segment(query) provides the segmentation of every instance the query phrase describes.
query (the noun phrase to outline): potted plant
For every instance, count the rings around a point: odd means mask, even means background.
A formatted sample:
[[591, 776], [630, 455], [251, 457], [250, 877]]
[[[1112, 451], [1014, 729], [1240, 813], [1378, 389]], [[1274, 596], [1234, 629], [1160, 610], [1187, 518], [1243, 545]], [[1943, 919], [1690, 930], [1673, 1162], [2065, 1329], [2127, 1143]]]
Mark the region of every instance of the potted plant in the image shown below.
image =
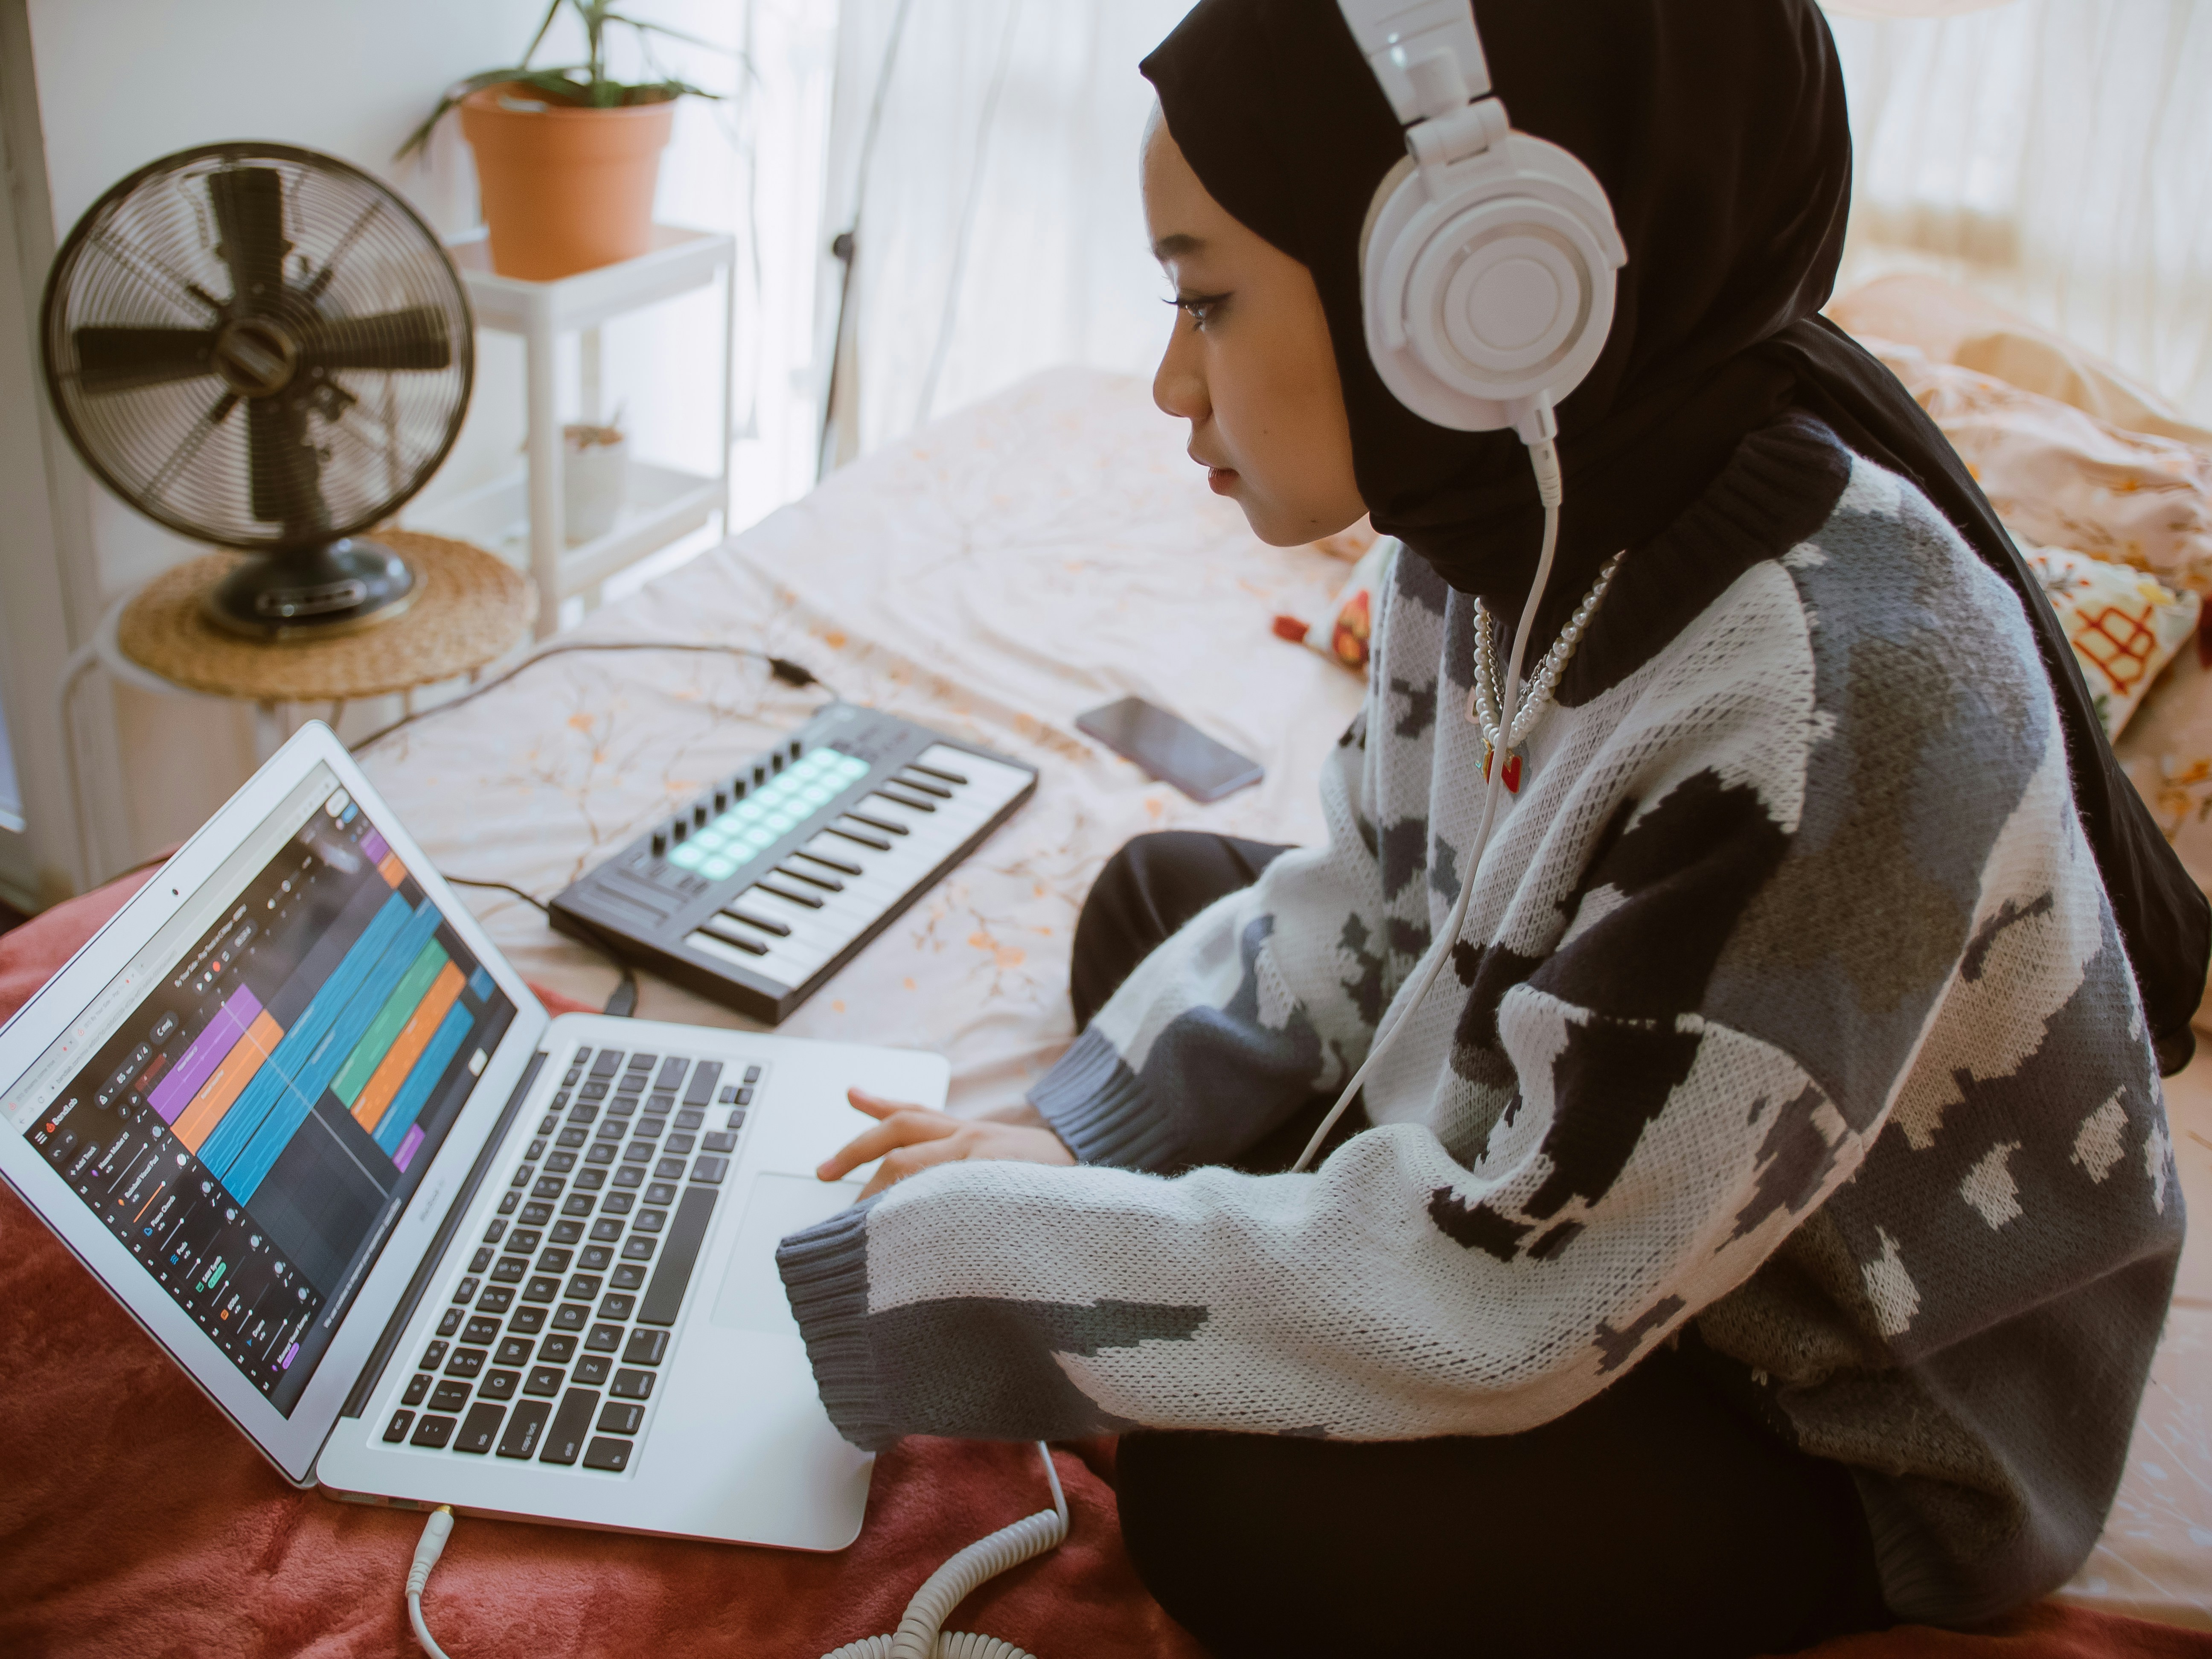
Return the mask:
[[[494, 268], [502, 275], [545, 282], [646, 252], [660, 155], [671, 134], [674, 101], [683, 95], [718, 96], [677, 78], [625, 83], [605, 72], [608, 25], [619, 24], [636, 33], [651, 64], [650, 36], [659, 35], [705, 46], [698, 38], [614, 10], [615, 0], [552, 0], [520, 64], [474, 74], [450, 88], [398, 154], [401, 159], [423, 146], [440, 118], [459, 106], [465, 137], [474, 152]], [[532, 69], [532, 62], [564, 5], [581, 21], [587, 45], [584, 63]]]

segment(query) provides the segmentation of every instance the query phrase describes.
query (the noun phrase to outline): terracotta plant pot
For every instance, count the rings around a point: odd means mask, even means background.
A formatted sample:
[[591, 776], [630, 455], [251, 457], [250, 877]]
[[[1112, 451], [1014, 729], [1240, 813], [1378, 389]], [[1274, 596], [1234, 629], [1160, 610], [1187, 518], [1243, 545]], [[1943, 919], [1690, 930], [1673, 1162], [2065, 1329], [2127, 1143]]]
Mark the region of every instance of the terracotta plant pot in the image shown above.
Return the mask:
[[641, 254], [650, 246], [652, 214], [660, 155], [671, 136], [675, 100], [601, 109], [558, 105], [529, 86], [509, 84], [482, 88], [461, 102], [462, 130], [474, 153], [494, 268], [501, 275], [545, 282]]

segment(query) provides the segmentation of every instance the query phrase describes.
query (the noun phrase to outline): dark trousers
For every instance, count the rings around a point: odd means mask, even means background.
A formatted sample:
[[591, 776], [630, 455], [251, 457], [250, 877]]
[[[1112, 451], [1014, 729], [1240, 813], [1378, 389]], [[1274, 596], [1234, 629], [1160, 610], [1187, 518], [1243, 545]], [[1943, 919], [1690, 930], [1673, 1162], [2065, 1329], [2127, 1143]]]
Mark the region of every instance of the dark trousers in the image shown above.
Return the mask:
[[[1121, 1439], [1116, 1480], [1124, 1539], [1146, 1585], [1184, 1626], [1221, 1656], [1431, 1653], [1486, 1656], [1681, 1655], [1709, 1659], [1790, 1651], [1847, 1632], [1887, 1626], [1866, 1522], [1846, 1471], [1791, 1448], [1724, 1396], [1689, 1337], [1654, 1352], [1601, 1394], [1561, 1418], [1517, 1435], [1365, 1443], [1225, 1433], [1131, 1432]], [[1146, 955], [1212, 900], [1249, 884], [1282, 848], [1195, 832], [1139, 836], [1110, 860], [1086, 901], [1075, 933], [1070, 990], [1081, 1025]]]

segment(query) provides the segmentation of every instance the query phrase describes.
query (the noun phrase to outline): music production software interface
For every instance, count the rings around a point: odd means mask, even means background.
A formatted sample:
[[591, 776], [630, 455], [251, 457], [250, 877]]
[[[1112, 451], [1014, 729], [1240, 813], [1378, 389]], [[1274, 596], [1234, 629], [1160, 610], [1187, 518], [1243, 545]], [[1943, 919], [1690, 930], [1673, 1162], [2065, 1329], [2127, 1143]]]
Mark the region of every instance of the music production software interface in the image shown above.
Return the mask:
[[328, 769], [319, 767], [8, 1093], [3, 1109], [15, 1125], [249, 1379], [289, 1416], [367, 1272], [516, 1011]]

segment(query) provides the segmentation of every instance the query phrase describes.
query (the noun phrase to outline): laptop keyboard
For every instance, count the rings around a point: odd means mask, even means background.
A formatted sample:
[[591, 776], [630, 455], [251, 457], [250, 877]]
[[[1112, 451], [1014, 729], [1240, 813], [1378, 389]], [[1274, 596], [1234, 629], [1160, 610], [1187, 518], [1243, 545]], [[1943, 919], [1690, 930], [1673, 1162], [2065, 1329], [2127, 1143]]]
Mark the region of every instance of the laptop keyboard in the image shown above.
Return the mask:
[[649, 1422], [671, 1338], [763, 1070], [670, 1055], [579, 1048], [549, 1109], [521, 1144], [493, 1218], [473, 1250], [460, 1254], [460, 1277], [381, 1434], [386, 1444], [620, 1474], [627, 1470]]

